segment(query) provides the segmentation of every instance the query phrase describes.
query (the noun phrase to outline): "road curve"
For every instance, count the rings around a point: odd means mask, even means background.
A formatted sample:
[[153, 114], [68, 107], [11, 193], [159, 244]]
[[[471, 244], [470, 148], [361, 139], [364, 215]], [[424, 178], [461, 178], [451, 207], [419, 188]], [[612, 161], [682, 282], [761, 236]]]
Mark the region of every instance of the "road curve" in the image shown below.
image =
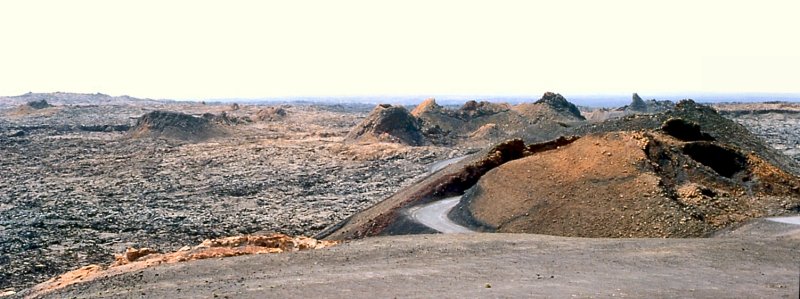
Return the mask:
[[800, 225], [800, 216], [791, 216], [787, 217], [774, 217], [768, 218], [766, 219], [775, 222], [785, 223], [789, 224]]
[[438, 231], [442, 233], [471, 233], [473, 231], [450, 220], [447, 216], [454, 206], [458, 204], [461, 196], [447, 198], [424, 205], [412, 208], [409, 210], [411, 218], [420, 223], [430, 228]]
[[468, 157], [470, 155], [463, 155], [465, 156], [461, 156], [444, 160], [437, 162], [433, 163], [430, 165], [428, 167], [431, 174], [446, 167], [450, 165], [458, 162]]

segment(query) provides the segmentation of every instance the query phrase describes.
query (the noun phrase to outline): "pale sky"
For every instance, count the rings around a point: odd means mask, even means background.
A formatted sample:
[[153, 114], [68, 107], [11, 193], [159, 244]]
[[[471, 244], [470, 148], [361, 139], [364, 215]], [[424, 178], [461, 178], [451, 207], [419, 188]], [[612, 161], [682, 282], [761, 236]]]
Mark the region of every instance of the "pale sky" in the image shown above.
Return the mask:
[[2, 1], [0, 9], [0, 95], [61, 91], [178, 99], [283, 97], [290, 96], [425, 95], [448, 94], [471, 95], [538, 95], [549, 90], [563, 93], [752, 92], [800, 93], [800, 1], [342, 1], [72, 1]]

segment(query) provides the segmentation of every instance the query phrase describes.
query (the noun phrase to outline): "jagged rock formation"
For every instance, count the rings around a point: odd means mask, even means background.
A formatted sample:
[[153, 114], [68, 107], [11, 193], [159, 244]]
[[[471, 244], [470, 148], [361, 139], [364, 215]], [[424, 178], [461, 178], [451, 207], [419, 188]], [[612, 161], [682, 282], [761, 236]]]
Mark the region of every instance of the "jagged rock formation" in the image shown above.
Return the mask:
[[422, 145], [425, 141], [421, 133], [419, 124], [416, 118], [412, 115], [403, 106], [394, 106], [387, 104], [380, 104], [370, 113], [368, 117], [350, 131], [344, 139], [350, 142], [372, 142], [376, 141], [401, 143], [411, 145]]
[[555, 110], [568, 116], [574, 117], [582, 120], [584, 119], [579, 110], [576, 106], [568, 101], [561, 95], [556, 93], [550, 92], [546, 92], [542, 97], [542, 98], [536, 101], [535, 104], [540, 104], [545, 105]]
[[130, 132], [131, 136], [136, 138], [143, 137], [161, 137], [189, 141], [200, 141], [212, 137], [217, 136], [221, 134], [221, 130], [217, 128], [206, 118], [201, 118], [178, 112], [162, 111], [159, 110], [148, 113], [139, 118], [135, 126], [131, 128]]
[[663, 101], [660, 101], [653, 99], [645, 101], [636, 93], [633, 93], [632, 100], [630, 104], [620, 108], [618, 110], [623, 112], [624, 115], [633, 114], [654, 113], [658, 113], [667, 111], [673, 108], [675, 104], [672, 102], [667, 100]]
[[646, 112], [648, 107], [647, 108], [647, 104], [644, 101], [637, 93], [633, 93], [632, 98], [632, 102], [628, 106], [630, 110], [635, 111], [639, 111]]
[[636, 114], [652, 114], [665, 112], [673, 108], [675, 104], [669, 100], [661, 101], [653, 99], [645, 101], [636, 93], [633, 93], [631, 103], [627, 105], [617, 108], [587, 108], [583, 109], [582, 114], [591, 122], [600, 122], [611, 119], [615, 119], [623, 117], [627, 115]]

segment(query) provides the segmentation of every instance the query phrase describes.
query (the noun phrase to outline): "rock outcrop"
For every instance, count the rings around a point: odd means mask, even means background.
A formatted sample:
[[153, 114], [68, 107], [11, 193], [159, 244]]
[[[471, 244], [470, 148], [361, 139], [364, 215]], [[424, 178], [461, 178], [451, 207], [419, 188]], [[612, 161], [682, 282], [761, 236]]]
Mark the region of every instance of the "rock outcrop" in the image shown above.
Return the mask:
[[585, 119], [581, 114], [579, 108], [568, 101], [561, 95], [556, 93], [550, 92], [546, 92], [540, 99], [535, 102], [535, 104], [543, 104], [552, 108], [557, 111], [570, 116], [583, 120]]
[[632, 101], [630, 105], [629, 103], [629, 109], [635, 111], [647, 111], [647, 105], [644, 101], [637, 93], [633, 93], [632, 96]]
[[383, 142], [392, 142], [413, 145], [422, 145], [425, 140], [421, 133], [419, 124], [417, 119], [402, 106], [394, 106], [387, 104], [380, 104], [370, 113], [368, 117], [350, 131], [344, 139], [351, 142], [372, 142], [376, 141]]
[[161, 137], [189, 141], [199, 141], [222, 134], [220, 129], [216, 128], [207, 118], [201, 118], [178, 112], [162, 111], [159, 110], [148, 113], [140, 117], [137, 121], [136, 125], [129, 131], [131, 135], [136, 138], [141, 137]]
[[[57, 112], [58, 109], [48, 109], [56, 106], [51, 105], [46, 99], [42, 99], [40, 100], [33, 100], [17, 106], [16, 109], [10, 110], [6, 113], [13, 116], [38, 115], [51, 115]], [[0, 103], [4, 100], [0, 98]], [[1, 103], [0, 107], [2, 107]]]
[[411, 114], [416, 117], [419, 117], [425, 113], [430, 113], [437, 112], [441, 111], [442, 107], [437, 104], [434, 98], [428, 98], [415, 107], [412, 111]]
[[672, 102], [667, 100], [661, 101], [654, 99], [644, 101], [637, 93], [633, 93], [631, 102], [630, 104], [617, 109], [617, 111], [623, 111], [625, 115], [632, 114], [650, 114], [664, 112], [673, 108], [676, 105]]
[[276, 121], [284, 118], [287, 114], [286, 110], [280, 107], [266, 107], [268, 108], [261, 109], [256, 113], [255, 118], [256, 121], [267, 122], [272, 121]]
[[51, 107], [53, 107], [53, 106], [49, 104], [46, 100], [42, 99], [42, 100], [35, 101], [31, 101], [26, 104], [29, 107], [33, 109], [43, 109]]

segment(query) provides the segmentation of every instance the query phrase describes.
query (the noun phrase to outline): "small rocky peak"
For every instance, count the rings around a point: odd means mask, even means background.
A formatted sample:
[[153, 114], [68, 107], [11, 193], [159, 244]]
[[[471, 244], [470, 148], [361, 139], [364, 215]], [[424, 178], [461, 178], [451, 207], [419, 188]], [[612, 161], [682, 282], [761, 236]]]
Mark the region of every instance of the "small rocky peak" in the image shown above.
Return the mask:
[[557, 93], [549, 92], [545, 92], [543, 96], [539, 100], [534, 103], [537, 104], [543, 104], [548, 106], [552, 108], [557, 111], [566, 113], [581, 119], [584, 119], [579, 110], [576, 106], [568, 101], [561, 95]]
[[422, 102], [413, 109], [411, 113], [413, 116], [418, 117], [423, 114], [427, 112], [431, 112], [440, 110], [442, 108], [436, 102], [434, 98], [428, 98]]
[[629, 106], [630, 109], [636, 111], [646, 111], [647, 109], [647, 105], [643, 99], [636, 93], [632, 93], [632, 100], [630, 105]]

